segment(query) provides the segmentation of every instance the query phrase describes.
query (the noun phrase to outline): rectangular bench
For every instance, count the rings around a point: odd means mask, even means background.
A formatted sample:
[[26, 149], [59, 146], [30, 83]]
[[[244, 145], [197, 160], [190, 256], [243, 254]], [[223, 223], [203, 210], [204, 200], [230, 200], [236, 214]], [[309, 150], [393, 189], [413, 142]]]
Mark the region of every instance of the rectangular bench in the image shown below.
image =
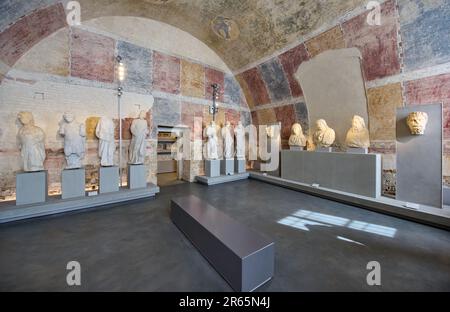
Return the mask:
[[251, 229], [237, 222], [224, 213], [193, 195], [172, 199], [170, 216], [173, 222], [187, 237], [192, 243], [230, 285], [236, 291], [252, 291], [272, 278], [274, 270], [274, 243]]

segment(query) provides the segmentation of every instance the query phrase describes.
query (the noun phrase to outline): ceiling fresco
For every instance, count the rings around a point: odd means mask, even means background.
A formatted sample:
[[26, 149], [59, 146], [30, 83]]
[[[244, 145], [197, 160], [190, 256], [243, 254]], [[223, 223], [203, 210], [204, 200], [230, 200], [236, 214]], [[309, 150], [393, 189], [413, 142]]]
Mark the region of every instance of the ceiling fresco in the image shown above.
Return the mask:
[[[218, 53], [232, 70], [236, 70], [263, 57], [271, 55], [276, 51], [295, 41], [301, 36], [325, 26], [331, 26], [332, 21], [350, 11], [365, 4], [366, 0], [193, 0], [79, 0], [81, 7], [81, 21], [104, 16], [135, 16], [149, 18], [167, 23], [188, 32], [205, 43]], [[19, 10], [17, 18], [32, 9], [44, 6], [59, 1], [45, 0], [26, 1], [26, 5], [12, 7], [0, 8], [9, 13], [9, 18], [13, 15], [15, 9]]]

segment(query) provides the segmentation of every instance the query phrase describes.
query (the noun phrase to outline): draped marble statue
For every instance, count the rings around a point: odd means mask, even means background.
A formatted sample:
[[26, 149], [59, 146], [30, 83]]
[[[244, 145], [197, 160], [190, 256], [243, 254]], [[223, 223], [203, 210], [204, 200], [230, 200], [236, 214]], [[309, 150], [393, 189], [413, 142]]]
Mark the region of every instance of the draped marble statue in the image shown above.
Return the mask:
[[240, 120], [234, 130], [234, 131], [236, 142], [236, 158], [239, 159], [245, 159], [245, 129]]
[[99, 139], [99, 147], [98, 154], [101, 159], [101, 166], [105, 167], [114, 165], [114, 154], [116, 146], [115, 147], [114, 130], [114, 124], [111, 119], [106, 117], [102, 117], [99, 121], [96, 128], [96, 135]]
[[23, 164], [23, 171], [30, 172], [44, 170], [44, 161], [46, 157], [45, 148], [45, 134], [42, 129], [34, 125], [34, 119], [31, 112], [20, 112], [18, 115], [18, 119], [22, 125], [17, 136]]
[[223, 155], [225, 159], [229, 159], [233, 158], [233, 147], [234, 145], [233, 130], [229, 121], [227, 121], [225, 126], [223, 127], [221, 131], [223, 142], [223, 151], [224, 151]]
[[213, 160], [218, 159], [218, 146], [217, 131], [217, 127], [214, 121], [211, 121], [209, 125], [205, 128], [204, 132], [204, 136], [207, 137], [206, 152], [206, 158], [209, 160]]
[[335, 139], [335, 131], [327, 125], [326, 121], [324, 119], [320, 119], [316, 121], [316, 128], [317, 128], [313, 135], [313, 141], [316, 147], [318, 148], [325, 147], [329, 147], [334, 143]]
[[131, 125], [130, 130], [132, 134], [132, 137], [129, 148], [129, 164], [144, 164], [147, 142], [147, 137], [150, 131], [149, 132], [148, 124], [146, 118], [146, 111], [141, 111], [138, 119], [134, 119]]
[[358, 115], [354, 115], [352, 119], [352, 127], [348, 131], [346, 137], [346, 146], [353, 148], [368, 148], [370, 145], [369, 132], [366, 127], [364, 119]]
[[290, 135], [288, 144], [292, 147], [302, 147], [306, 146], [306, 139], [303, 133], [301, 125], [298, 123], [294, 123], [292, 126], [291, 131], [291, 135]]
[[82, 167], [82, 161], [85, 156], [85, 140], [86, 134], [85, 125], [76, 121], [75, 117], [72, 113], [66, 112], [63, 116], [63, 121], [60, 125], [59, 134], [64, 137], [64, 151], [67, 164], [65, 169], [73, 169]]

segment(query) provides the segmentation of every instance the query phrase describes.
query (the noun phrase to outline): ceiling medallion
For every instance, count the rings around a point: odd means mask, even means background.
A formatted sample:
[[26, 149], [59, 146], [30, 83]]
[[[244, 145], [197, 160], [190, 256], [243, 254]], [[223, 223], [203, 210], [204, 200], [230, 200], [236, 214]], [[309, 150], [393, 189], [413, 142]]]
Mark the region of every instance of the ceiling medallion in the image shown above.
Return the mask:
[[221, 16], [216, 16], [211, 22], [211, 26], [213, 31], [216, 35], [222, 39], [227, 40], [234, 40], [238, 38], [240, 34], [239, 28], [237, 23], [233, 20], [229, 18]]

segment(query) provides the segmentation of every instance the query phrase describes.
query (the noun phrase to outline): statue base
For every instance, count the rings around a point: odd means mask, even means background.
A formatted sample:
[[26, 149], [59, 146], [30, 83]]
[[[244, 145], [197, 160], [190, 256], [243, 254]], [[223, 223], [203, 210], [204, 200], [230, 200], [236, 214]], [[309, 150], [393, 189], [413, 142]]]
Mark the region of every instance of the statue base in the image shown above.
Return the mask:
[[205, 160], [205, 164], [204, 162], [205, 168], [205, 176], [210, 177], [216, 177], [220, 176], [220, 160]]
[[35, 172], [21, 172], [16, 174], [16, 205], [22, 205], [40, 203], [47, 201], [48, 191], [48, 176], [47, 171], [37, 171]]
[[245, 158], [236, 158], [234, 162], [235, 164], [235, 172], [239, 174], [240, 173], [245, 173], [246, 171], [246, 162]]
[[100, 167], [99, 172], [99, 191], [101, 194], [104, 193], [116, 192], [119, 191], [119, 168], [116, 166], [113, 166], [109, 167]]
[[85, 196], [85, 168], [78, 168], [76, 169], [64, 169], [62, 172], [62, 193], [61, 198], [64, 199], [83, 197]]
[[332, 147], [318, 147], [314, 150], [317, 152], [332, 152]]
[[232, 158], [228, 158], [230, 159], [222, 159], [221, 162], [221, 174], [226, 175], [230, 175], [234, 174], [234, 159]]
[[346, 153], [347, 151], [347, 153], [364, 154], [368, 154], [368, 148], [357, 148], [347, 147]]
[[127, 176], [128, 186], [129, 189], [135, 189], [148, 187], [147, 186], [146, 168], [144, 164], [128, 164], [128, 172]]
[[290, 146], [290, 150], [293, 151], [301, 151], [305, 150], [305, 147], [299, 146]]

